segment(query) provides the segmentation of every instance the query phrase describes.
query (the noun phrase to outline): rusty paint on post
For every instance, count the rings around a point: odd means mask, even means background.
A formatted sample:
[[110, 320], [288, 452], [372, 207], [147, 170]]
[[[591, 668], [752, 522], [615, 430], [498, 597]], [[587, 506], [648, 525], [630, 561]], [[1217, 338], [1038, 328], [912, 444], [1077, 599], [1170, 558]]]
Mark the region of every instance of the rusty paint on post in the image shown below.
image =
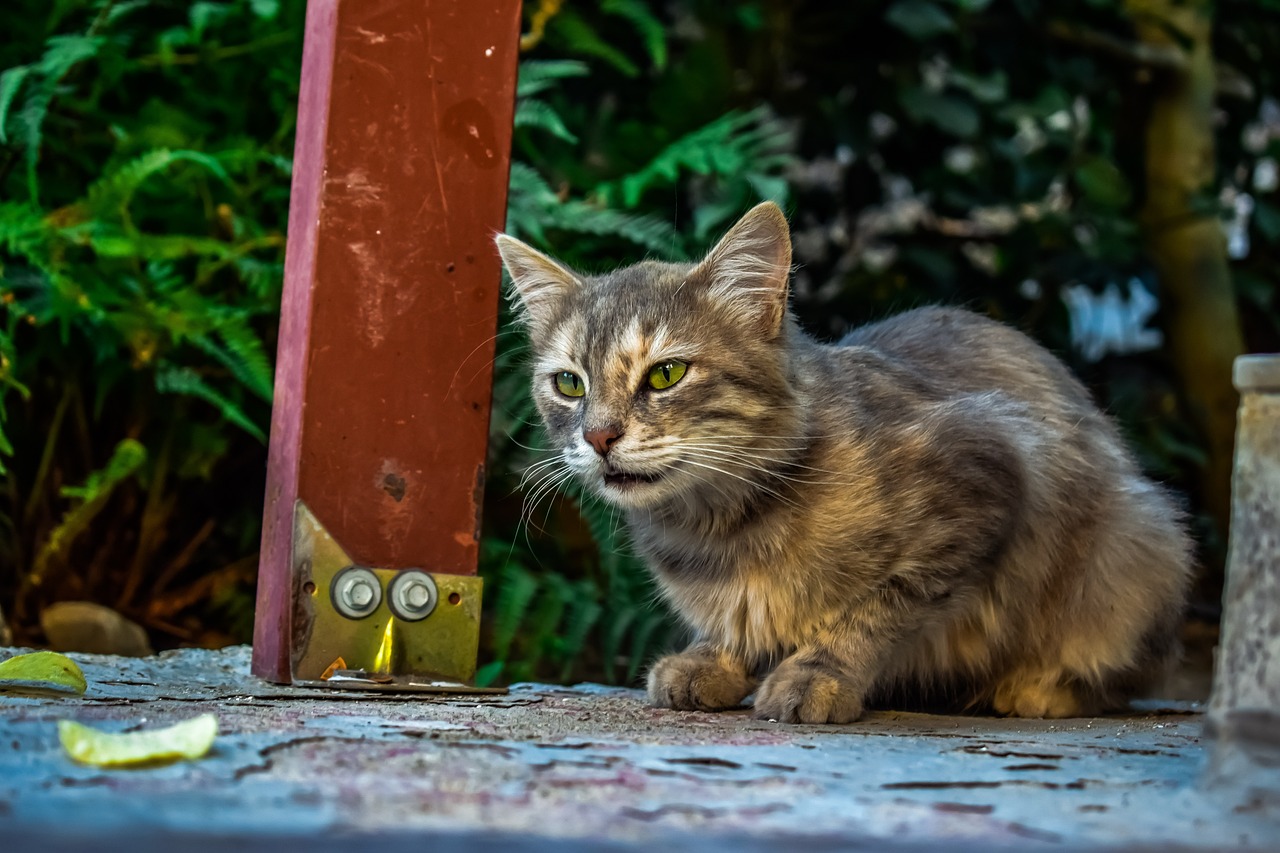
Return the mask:
[[389, 568], [420, 567], [432, 572], [475, 574], [500, 270], [490, 239], [504, 224], [521, 5], [507, 0], [311, 0], [308, 6], [258, 595], [253, 670], [276, 682], [289, 680], [290, 549], [295, 501], [301, 498], [358, 563]]

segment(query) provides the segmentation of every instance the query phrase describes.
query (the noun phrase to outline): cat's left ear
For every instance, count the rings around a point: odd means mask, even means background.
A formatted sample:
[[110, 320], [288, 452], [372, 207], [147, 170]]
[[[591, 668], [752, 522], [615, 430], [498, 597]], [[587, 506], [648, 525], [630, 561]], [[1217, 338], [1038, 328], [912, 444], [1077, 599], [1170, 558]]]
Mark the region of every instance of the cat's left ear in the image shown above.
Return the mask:
[[533, 324], [541, 324], [549, 321], [556, 304], [582, 286], [578, 277], [570, 270], [551, 258], [517, 239], [504, 234], [500, 234], [494, 239], [505, 266], [512, 279], [516, 304], [521, 310], [522, 319]]
[[770, 338], [779, 332], [786, 312], [792, 249], [788, 224], [782, 210], [772, 202], [763, 202], [745, 214], [715, 246], [690, 277], [699, 276], [712, 296], [739, 310], [745, 321], [757, 323]]

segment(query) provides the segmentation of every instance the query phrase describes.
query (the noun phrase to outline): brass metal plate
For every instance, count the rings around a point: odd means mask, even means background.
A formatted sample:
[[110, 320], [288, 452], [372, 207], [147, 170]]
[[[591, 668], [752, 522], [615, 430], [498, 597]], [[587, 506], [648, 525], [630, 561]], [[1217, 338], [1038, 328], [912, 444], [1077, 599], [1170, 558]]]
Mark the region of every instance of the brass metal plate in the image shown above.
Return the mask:
[[[481, 577], [426, 573], [436, 585], [436, 605], [427, 617], [412, 622], [397, 617], [390, 608], [388, 590], [399, 570], [365, 567], [380, 586], [377, 606], [361, 619], [344, 616], [333, 604], [334, 577], [355, 564], [301, 500], [295, 506], [292, 570], [293, 615], [291, 645], [292, 679], [294, 683], [355, 690], [431, 692], [480, 692], [465, 683], [475, 676], [483, 582]], [[335, 670], [342, 670], [342, 677], [334, 678]]]
[[508, 689], [502, 687], [482, 688], [459, 682], [449, 682], [439, 681], [424, 683], [409, 676], [394, 678], [391, 682], [383, 683], [357, 680], [299, 681], [295, 682], [295, 686], [301, 687], [377, 693], [410, 693], [456, 695], [507, 695]]

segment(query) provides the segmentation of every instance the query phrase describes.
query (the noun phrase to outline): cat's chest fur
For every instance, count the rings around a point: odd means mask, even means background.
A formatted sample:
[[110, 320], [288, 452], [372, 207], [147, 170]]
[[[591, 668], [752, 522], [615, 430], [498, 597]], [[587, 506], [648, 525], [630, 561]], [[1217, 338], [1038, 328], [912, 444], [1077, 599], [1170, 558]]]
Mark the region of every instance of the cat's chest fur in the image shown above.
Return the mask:
[[[655, 575], [660, 588], [676, 612], [700, 635], [751, 660], [775, 659], [793, 650], [798, 637], [810, 636], [827, 612], [821, 573], [813, 571], [812, 541], [803, 541], [808, 536], [797, 535], [796, 519], [751, 519], [731, 532], [707, 535], [704, 530], [679, 528], [634, 518], [631, 528], [637, 549]], [[788, 513], [786, 507], [770, 511]]]

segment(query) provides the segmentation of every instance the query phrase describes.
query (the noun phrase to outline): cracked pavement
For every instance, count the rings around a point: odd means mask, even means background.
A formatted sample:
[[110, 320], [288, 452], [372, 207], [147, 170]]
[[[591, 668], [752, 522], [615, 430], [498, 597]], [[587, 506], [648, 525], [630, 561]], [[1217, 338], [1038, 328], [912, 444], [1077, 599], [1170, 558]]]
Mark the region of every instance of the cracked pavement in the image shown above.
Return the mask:
[[[8, 850], [113, 849], [267, 849], [339, 847], [355, 838], [392, 850], [433, 842], [434, 849], [701, 849], [849, 848], [927, 849], [943, 838], [955, 849], [985, 850], [997, 845], [1080, 850], [1270, 848], [1280, 846], [1277, 796], [1203, 786], [1205, 759], [1198, 705], [1149, 703], [1125, 716], [1047, 721], [879, 712], [849, 726], [785, 726], [752, 720], [744, 713], [673, 712], [647, 708], [639, 691], [597, 686], [516, 685], [506, 696], [377, 695], [275, 686], [250, 676], [247, 647], [217, 651], [183, 650], [141, 660], [73, 654], [90, 683], [83, 698], [0, 697], [0, 835]], [[198, 761], [128, 771], [79, 766], [62, 753], [55, 721], [70, 718], [114, 732], [165, 725], [209, 711], [219, 716], [220, 735], [211, 754]]]

